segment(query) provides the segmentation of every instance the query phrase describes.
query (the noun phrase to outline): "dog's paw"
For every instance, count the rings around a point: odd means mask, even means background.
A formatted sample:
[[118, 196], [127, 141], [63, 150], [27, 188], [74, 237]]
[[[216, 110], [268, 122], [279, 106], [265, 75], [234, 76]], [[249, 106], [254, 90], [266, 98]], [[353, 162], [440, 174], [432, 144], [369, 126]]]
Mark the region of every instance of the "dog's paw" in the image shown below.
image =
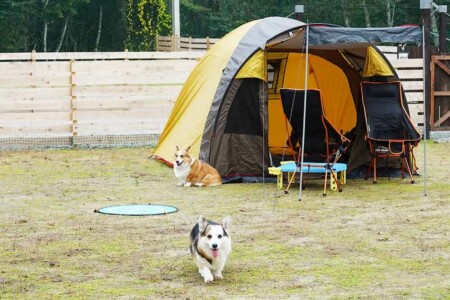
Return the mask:
[[214, 276], [215, 279], [221, 279], [219, 280], [223, 279], [223, 275], [219, 272], [220, 273], [215, 273]]
[[206, 185], [203, 183], [195, 183], [195, 186], [200, 187], [202, 187]]
[[178, 183], [177, 184], [178, 188], [179, 187], [183, 186], [183, 184], [184, 183], [180, 182]]
[[209, 283], [214, 281], [214, 276], [213, 278], [212, 274], [208, 274], [204, 276], [204, 281], [205, 283]]
[[188, 182], [184, 184], [184, 187], [189, 187], [193, 184], [190, 182]]

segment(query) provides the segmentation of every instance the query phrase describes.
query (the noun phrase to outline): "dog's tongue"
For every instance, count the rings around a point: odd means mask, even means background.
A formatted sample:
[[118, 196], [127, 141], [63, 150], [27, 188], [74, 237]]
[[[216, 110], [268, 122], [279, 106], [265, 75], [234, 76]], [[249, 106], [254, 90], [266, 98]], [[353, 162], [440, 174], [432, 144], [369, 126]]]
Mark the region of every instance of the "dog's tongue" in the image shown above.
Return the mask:
[[219, 253], [219, 250], [217, 249], [212, 249], [211, 252], [212, 250], [212, 255], [214, 258], [218, 257]]

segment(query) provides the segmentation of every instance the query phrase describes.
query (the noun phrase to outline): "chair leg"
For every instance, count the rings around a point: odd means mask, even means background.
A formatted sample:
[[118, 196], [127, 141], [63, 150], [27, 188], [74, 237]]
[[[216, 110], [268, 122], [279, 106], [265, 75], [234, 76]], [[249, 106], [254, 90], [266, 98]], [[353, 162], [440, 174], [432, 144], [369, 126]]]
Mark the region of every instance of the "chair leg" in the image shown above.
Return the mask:
[[[288, 178], [289, 181], [287, 186], [284, 192], [284, 194], [288, 194], [289, 193], [288, 191], [290, 187], [290, 186], [294, 180], [296, 174], [296, 170], [294, 170], [293, 175], [289, 178]], [[289, 177], [289, 175], [287, 176]]]
[[[337, 177], [335, 173], [330, 169], [330, 177], [331, 175], [332, 176], [337, 186], [338, 191], [341, 192], [342, 192], [341, 184], [340, 183], [337, 179]], [[330, 178], [331, 181], [331, 177]]]
[[328, 168], [326, 168], [325, 171], [324, 183], [324, 187], [323, 196], [326, 196], [327, 180], [328, 176]]
[[412, 174], [411, 170], [409, 166], [409, 164], [406, 157], [404, 157], [403, 156], [402, 161], [404, 160], [404, 162], [407, 168], [407, 170], [411, 180], [411, 184], [415, 183], [415, 181]]
[[404, 159], [407, 158], [403, 156], [403, 155], [402, 153], [401, 160], [401, 167], [402, 179], [406, 178], [405, 177], [404, 170], [405, 165], [404, 164]]

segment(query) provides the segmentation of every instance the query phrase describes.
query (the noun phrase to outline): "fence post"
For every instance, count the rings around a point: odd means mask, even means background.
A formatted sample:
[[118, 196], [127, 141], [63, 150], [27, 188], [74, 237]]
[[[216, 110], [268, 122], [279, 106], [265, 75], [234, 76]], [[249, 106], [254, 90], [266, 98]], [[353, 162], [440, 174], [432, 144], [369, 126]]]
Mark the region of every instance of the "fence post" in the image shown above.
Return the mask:
[[171, 51], [175, 51], [175, 37], [173, 34], [171, 37]]
[[126, 49], [124, 50], [125, 54], [124, 60], [127, 61], [128, 61], [128, 49]]
[[189, 50], [192, 50], [192, 38], [190, 35], [189, 40]]
[[36, 50], [32, 50], [31, 53], [31, 61], [33, 64], [36, 63]]
[[210, 40], [208, 35], [206, 38], [206, 50], [208, 51], [210, 48]]
[[71, 105], [71, 113], [70, 111], [72, 126], [72, 146], [76, 147], [76, 143], [75, 140], [78, 134], [77, 128], [78, 130], [77, 109], [78, 109], [77, 105], [76, 84], [76, 72], [74, 69], [75, 60], [71, 58], [70, 65], [70, 83]]

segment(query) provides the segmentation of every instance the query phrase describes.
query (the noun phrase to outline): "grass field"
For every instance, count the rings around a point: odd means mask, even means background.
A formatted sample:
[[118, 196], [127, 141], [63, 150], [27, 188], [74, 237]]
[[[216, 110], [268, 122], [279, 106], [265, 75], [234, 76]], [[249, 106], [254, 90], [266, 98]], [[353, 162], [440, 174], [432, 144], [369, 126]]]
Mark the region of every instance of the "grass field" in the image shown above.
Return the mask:
[[[323, 298], [450, 299], [450, 179], [450, 144], [437, 144], [429, 142], [427, 147], [428, 161], [428, 196], [424, 196], [423, 176], [412, 186], [408, 180], [380, 178], [376, 186], [369, 180], [349, 180], [341, 193], [329, 192], [327, 197], [322, 197], [321, 182], [311, 182], [303, 193], [302, 201], [298, 202], [298, 186], [287, 196], [277, 190], [275, 184], [229, 184], [214, 188], [176, 188], [176, 181], [170, 168], [148, 159], [152, 149], [109, 149], [0, 152], [0, 299], [308, 299]], [[232, 217], [231, 236], [233, 240], [233, 251], [223, 273], [224, 280], [205, 285], [198, 273], [188, 250], [189, 232], [200, 214], [219, 222], [226, 214]], [[180, 211], [165, 216], [143, 217], [112, 216], [94, 213], [95, 209], [110, 205], [156, 203], [176, 206]], [[420, 173], [423, 173], [423, 148], [421, 144], [416, 152]]]

